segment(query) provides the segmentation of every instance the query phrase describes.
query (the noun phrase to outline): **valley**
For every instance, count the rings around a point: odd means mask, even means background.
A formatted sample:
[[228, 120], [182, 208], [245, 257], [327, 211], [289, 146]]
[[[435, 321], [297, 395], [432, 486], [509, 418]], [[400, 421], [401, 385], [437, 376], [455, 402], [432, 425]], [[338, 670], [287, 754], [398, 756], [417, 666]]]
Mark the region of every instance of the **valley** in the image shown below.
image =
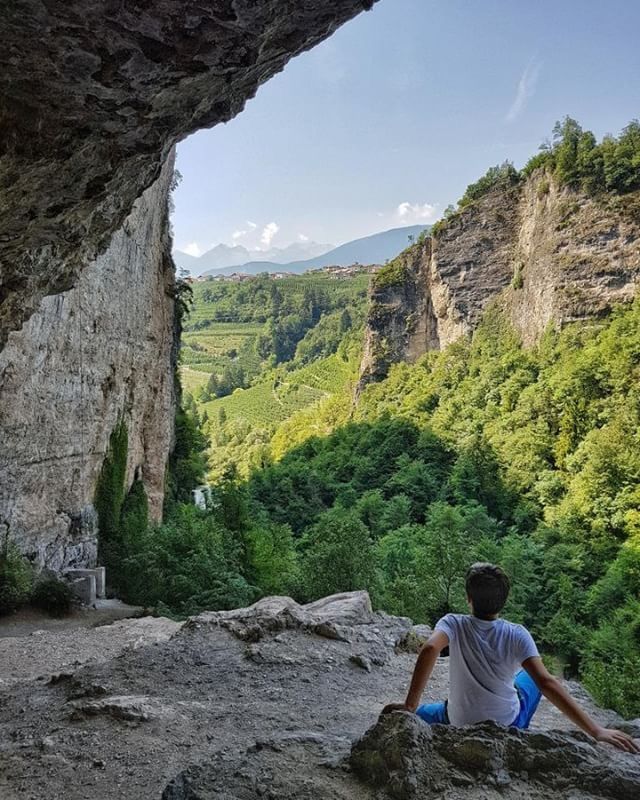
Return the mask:
[[209, 457], [211, 479], [218, 478], [231, 468], [246, 477], [250, 467], [270, 459], [287, 426], [293, 424], [299, 413], [313, 414], [315, 409], [353, 391], [357, 380], [370, 273], [364, 269], [344, 277], [324, 270], [295, 277], [274, 278], [264, 275], [235, 282], [227, 280], [200, 280], [192, 283], [193, 304], [186, 320], [181, 345], [181, 382], [186, 393], [184, 402], [196, 409], [211, 446]]

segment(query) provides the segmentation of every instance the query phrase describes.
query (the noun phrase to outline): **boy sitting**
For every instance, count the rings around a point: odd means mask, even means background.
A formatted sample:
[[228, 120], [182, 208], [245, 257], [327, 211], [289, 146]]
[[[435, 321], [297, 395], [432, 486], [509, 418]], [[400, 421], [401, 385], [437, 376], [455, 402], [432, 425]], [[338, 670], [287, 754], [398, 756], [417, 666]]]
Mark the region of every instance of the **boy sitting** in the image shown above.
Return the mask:
[[[383, 714], [397, 710], [414, 712], [427, 722], [461, 726], [489, 720], [508, 726], [527, 729], [536, 710], [542, 694], [580, 728], [595, 739], [629, 752], [640, 753], [640, 746], [624, 732], [599, 726], [575, 701], [559, 681], [546, 670], [531, 634], [524, 627], [499, 618], [499, 614], [506, 602], [510, 589], [509, 578], [499, 566], [477, 562], [466, 572], [465, 587], [471, 614], [448, 614], [439, 620], [432, 635], [419, 654], [406, 700], [403, 704], [388, 704], [383, 710]], [[449, 646], [450, 691], [448, 701], [418, 705], [440, 652]]]

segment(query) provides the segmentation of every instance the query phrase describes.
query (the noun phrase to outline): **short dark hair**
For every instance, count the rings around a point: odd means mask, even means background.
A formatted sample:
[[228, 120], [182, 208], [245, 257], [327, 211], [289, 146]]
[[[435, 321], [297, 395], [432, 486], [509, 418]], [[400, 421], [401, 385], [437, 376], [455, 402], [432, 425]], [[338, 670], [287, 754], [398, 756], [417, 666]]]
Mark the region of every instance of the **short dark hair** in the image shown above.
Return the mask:
[[473, 615], [482, 618], [488, 618], [499, 613], [506, 603], [511, 586], [509, 578], [500, 566], [488, 563], [478, 562], [470, 566], [465, 578], [465, 586], [466, 592], [473, 605]]

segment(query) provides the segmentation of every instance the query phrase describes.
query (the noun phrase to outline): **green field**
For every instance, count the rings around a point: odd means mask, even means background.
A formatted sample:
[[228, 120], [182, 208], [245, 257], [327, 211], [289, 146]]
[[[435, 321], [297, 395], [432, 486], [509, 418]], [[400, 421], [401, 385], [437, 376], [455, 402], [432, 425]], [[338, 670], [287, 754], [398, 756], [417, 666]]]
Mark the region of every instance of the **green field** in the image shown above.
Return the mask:
[[[215, 479], [231, 466], [245, 476], [257, 464], [268, 458], [272, 441], [283, 423], [288, 424], [301, 410], [313, 414], [316, 407], [335, 396], [343, 395], [354, 379], [360, 356], [361, 333], [370, 278], [367, 273], [340, 279], [323, 273], [281, 279], [260, 276], [244, 281], [204, 281], [193, 284], [193, 307], [185, 321], [181, 344], [180, 371], [185, 393], [191, 394], [212, 445], [209, 454], [210, 478]], [[278, 454], [287, 449], [287, 433], [278, 440]]]
[[271, 429], [297, 411], [311, 405], [341, 389], [352, 378], [352, 370], [349, 364], [336, 354], [300, 369], [278, 375], [245, 390], [236, 390], [232, 395], [214, 400], [202, 405], [202, 410], [206, 411], [213, 427], [217, 426], [220, 408], [224, 409], [228, 421], [237, 420], [244, 420], [254, 428]]
[[204, 372], [184, 365], [180, 367], [180, 379], [184, 391], [192, 394], [203, 387], [208, 379], [209, 372]]
[[[185, 331], [182, 336], [180, 360], [182, 365], [191, 369], [210, 374], [214, 372], [220, 374], [229, 363], [240, 353], [251, 349], [253, 342], [263, 326], [253, 323], [212, 323], [206, 329], [195, 331]], [[258, 367], [260, 359], [253, 359]]]

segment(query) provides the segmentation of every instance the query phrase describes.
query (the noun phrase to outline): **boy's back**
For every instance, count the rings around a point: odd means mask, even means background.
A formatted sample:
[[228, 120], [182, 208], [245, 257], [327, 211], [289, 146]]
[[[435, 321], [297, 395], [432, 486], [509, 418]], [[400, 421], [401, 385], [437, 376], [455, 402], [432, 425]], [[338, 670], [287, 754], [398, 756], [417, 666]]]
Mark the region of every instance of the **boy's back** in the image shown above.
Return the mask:
[[[472, 615], [449, 614], [439, 620], [433, 633], [419, 653], [405, 702], [387, 704], [382, 712], [407, 711], [415, 713], [427, 723], [463, 725], [489, 720], [522, 729], [528, 728], [542, 694], [584, 731], [598, 741], [606, 742], [628, 752], [640, 753], [640, 745], [624, 732], [603, 727], [583, 711], [559, 681], [546, 670], [532, 637], [525, 628], [498, 618], [509, 596], [510, 584], [508, 577], [498, 565], [477, 562], [470, 567], [465, 577], [465, 588]], [[448, 645], [450, 653], [450, 700], [420, 705], [422, 695], [440, 654]]]
[[480, 619], [471, 615], [449, 614], [438, 621], [435, 629], [444, 632], [449, 639], [450, 665], [450, 686], [448, 706], [448, 715], [452, 724], [459, 726], [492, 719], [501, 724], [511, 725], [518, 715], [520, 705], [514, 682], [514, 676], [526, 659], [539, 656], [537, 648], [530, 634], [524, 627], [502, 619], [488, 620]]

